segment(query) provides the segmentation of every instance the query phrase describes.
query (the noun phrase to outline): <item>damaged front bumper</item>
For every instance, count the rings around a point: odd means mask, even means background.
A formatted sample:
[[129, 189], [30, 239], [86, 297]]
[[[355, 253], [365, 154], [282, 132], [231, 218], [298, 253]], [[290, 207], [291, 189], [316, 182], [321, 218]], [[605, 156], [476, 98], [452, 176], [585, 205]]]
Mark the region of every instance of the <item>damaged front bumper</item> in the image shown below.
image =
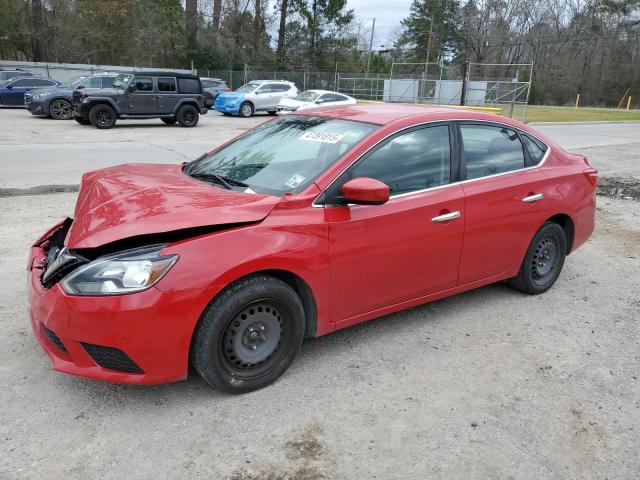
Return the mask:
[[193, 296], [202, 292], [184, 291], [163, 292], [154, 287], [134, 294], [110, 296], [76, 296], [65, 294], [58, 281], [47, 287], [42, 280], [48, 263], [47, 256], [52, 249], [61, 245], [49, 245], [65, 235], [70, 224], [69, 219], [55, 226], [39, 239], [31, 248], [28, 265], [29, 317], [36, 338], [49, 357], [55, 370], [74, 375], [120, 383], [136, 383], [143, 384], [164, 383], [183, 379], [187, 377], [189, 348], [192, 331], [202, 311], [197, 311]]

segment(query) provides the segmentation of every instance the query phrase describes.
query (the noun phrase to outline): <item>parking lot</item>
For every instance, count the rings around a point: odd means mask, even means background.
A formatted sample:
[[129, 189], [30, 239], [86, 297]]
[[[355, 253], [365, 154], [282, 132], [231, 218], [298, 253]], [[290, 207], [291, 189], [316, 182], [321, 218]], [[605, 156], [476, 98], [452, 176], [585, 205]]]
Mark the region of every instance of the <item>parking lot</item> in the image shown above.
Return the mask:
[[250, 394], [231, 396], [213, 391], [195, 375], [180, 383], [149, 387], [113, 385], [56, 373], [32, 336], [27, 316], [25, 267], [30, 243], [54, 223], [72, 214], [76, 193], [45, 193], [60, 186], [72, 191], [84, 171], [125, 162], [179, 162], [188, 160], [270, 117], [264, 114], [247, 120], [208, 113], [194, 129], [166, 126], [157, 120], [119, 122], [115, 129], [104, 131], [70, 122], [33, 118], [22, 109], [0, 109], [0, 272], [0, 317], [3, 323], [0, 345], [0, 479], [85, 478], [116, 479], [180, 478], [283, 479], [487, 479], [595, 478], [636, 479], [640, 470], [640, 218], [640, 123], [539, 126], [540, 130], [570, 150], [584, 153], [600, 171], [605, 186], [598, 200], [597, 229], [588, 243], [567, 258], [562, 275], [549, 293], [528, 297], [500, 283], [376, 320], [304, 343], [292, 367], [272, 386]]

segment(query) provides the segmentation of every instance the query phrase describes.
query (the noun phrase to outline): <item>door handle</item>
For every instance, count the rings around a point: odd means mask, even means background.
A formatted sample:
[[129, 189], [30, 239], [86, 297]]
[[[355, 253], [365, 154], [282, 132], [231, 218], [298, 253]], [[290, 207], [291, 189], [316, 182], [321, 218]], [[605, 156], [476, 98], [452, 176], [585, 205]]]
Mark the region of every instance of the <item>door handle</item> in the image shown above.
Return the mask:
[[460, 211], [455, 211], [453, 212], [452, 212], [434, 217], [430, 220], [433, 222], [446, 222], [460, 217], [461, 215]]
[[528, 203], [532, 203], [540, 200], [544, 198], [544, 195], [541, 193], [537, 194], [536, 194], [528, 196], [522, 199], [522, 202]]

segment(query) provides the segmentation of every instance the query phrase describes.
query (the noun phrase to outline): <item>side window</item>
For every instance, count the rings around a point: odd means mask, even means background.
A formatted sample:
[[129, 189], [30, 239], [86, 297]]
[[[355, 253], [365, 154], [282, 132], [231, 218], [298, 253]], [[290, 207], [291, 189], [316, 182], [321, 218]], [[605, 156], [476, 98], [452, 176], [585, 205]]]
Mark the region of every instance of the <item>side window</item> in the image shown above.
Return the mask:
[[135, 90], [138, 92], [153, 92], [153, 77], [134, 77], [132, 84], [135, 85]]
[[389, 186], [391, 195], [406, 193], [450, 183], [450, 156], [449, 127], [444, 125], [418, 129], [395, 137], [369, 155], [350, 170], [349, 179], [359, 177], [370, 177], [381, 181]]
[[201, 90], [200, 80], [192, 78], [179, 78], [178, 81], [179, 92], [183, 94], [198, 94], [202, 93]]
[[102, 79], [99, 77], [92, 77], [82, 82], [82, 85], [86, 88], [102, 88]]
[[110, 77], [106, 76], [101, 78], [102, 82], [102, 88], [112, 88], [113, 86], [114, 81], [116, 77]]
[[463, 153], [466, 166], [466, 179], [473, 179], [524, 168], [525, 162], [523, 146], [514, 130], [498, 126], [480, 125], [463, 125], [460, 128], [463, 144]]
[[261, 86], [261, 87], [257, 89], [256, 93], [262, 94], [266, 93], [270, 93], [274, 91], [273, 88], [272, 84], [265, 84]]
[[291, 86], [287, 84], [277, 84], [277, 91], [280, 92], [286, 92], [290, 90]]
[[176, 92], [176, 81], [174, 78], [164, 77], [158, 77], [157, 80], [158, 87], [158, 91], [165, 92]]
[[201, 80], [202, 87], [205, 88], [210, 88], [215, 86], [215, 82], [208, 80]]
[[543, 159], [548, 147], [544, 144], [536, 139], [525, 134], [521, 134], [521, 137], [529, 153], [533, 165], [537, 165]]
[[25, 87], [34, 85], [33, 84], [33, 83], [27, 79], [21, 79], [17, 80], [10, 84], [15, 88], [20, 87]]
[[326, 94], [321, 97], [321, 98], [324, 102], [322, 103], [333, 102], [343, 101], [347, 99], [341, 95], [337, 94]]

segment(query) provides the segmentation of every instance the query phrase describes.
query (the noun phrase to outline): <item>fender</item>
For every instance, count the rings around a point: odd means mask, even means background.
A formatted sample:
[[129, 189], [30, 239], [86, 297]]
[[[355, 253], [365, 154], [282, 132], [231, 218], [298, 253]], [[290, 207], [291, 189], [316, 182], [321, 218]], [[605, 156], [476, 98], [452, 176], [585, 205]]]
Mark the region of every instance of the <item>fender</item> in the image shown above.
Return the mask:
[[193, 99], [195, 98], [183, 98], [178, 100], [178, 101], [171, 112], [175, 115], [180, 108], [185, 105], [191, 105], [193, 106], [200, 112], [203, 107], [200, 106], [198, 102]]
[[106, 96], [91, 96], [87, 98], [91, 99], [90, 100], [89, 104], [84, 107], [88, 110], [95, 105], [100, 104], [107, 104], [111, 106], [115, 111], [118, 116], [123, 112], [117, 103], [113, 98]]

